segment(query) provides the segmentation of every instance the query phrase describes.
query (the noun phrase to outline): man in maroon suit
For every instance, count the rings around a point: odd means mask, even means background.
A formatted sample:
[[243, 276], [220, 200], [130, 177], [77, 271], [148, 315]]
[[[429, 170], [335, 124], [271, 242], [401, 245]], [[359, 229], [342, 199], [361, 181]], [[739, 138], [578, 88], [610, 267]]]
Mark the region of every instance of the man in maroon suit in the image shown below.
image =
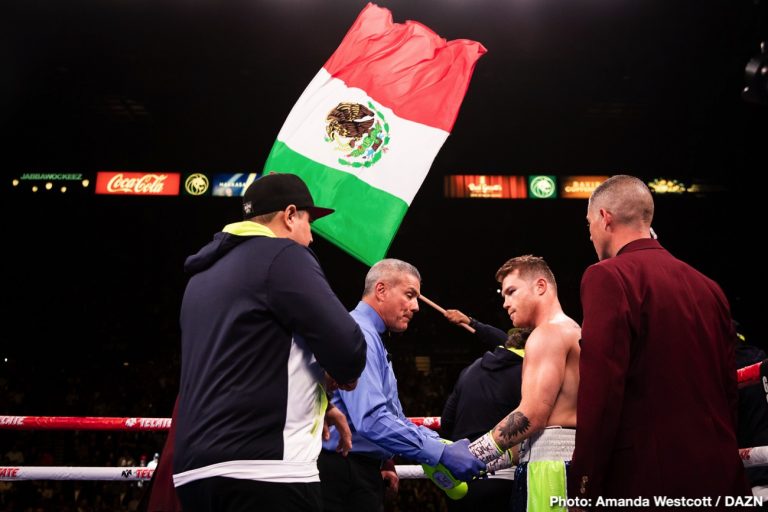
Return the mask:
[[[587, 219], [592, 240], [600, 262], [589, 267], [582, 277], [581, 298], [584, 313], [577, 408], [578, 426], [572, 464], [568, 472], [570, 498], [583, 499], [578, 506], [657, 507], [654, 497], [686, 498], [675, 503], [680, 507], [703, 506], [724, 507], [726, 497], [751, 495], [737, 450], [735, 427], [737, 408], [737, 385], [734, 354], [735, 340], [727, 299], [716, 283], [661, 248], [651, 228], [654, 206], [650, 190], [637, 178], [622, 175], [610, 178], [594, 191], [589, 201]], [[623, 501], [642, 497], [650, 501]]]

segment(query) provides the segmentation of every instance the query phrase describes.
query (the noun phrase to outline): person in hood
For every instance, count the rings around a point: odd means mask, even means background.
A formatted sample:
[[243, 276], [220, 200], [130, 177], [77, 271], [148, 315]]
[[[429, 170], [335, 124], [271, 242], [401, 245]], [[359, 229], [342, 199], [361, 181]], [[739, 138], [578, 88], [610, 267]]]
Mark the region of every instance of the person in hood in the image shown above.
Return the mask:
[[[531, 329], [513, 328], [509, 334], [471, 318], [456, 310], [446, 310], [447, 318], [452, 322], [467, 318], [462, 323], [472, 324], [482, 342], [491, 343], [499, 339], [499, 332], [506, 338], [502, 344], [486, 352], [461, 372], [453, 390], [446, 402], [441, 417], [441, 436], [454, 441], [464, 438], [474, 439], [485, 434], [503, 417], [519, 405], [521, 398], [522, 367], [525, 342]], [[470, 481], [467, 495], [460, 500], [451, 500], [447, 503], [449, 511], [474, 511], [484, 507], [493, 510], [507, 510], [514, 487], [514, 472], [512, 468], [499, 470], [488, 478]]]
[[333, 293], [313, 252], [307, 247], [313, 241], [309, 223], [334, 211], [316, 206], [305, 182], [293, 174], [269, 174], [253, 182], [244, 193], [243, 207], [244, 221], [228, 225], [196, 254], [188, 258], [184, 267], [190, 278], [183, 297], [180, 318], [182, 344], [181, 373], [173, 461], [173, 480], [184, 512], [277, 511], [320, 511], [322, 506], [317, 459], [321, 447], [328, 386], [352, 389], [366, 364], [366, 343], [360, 328]]

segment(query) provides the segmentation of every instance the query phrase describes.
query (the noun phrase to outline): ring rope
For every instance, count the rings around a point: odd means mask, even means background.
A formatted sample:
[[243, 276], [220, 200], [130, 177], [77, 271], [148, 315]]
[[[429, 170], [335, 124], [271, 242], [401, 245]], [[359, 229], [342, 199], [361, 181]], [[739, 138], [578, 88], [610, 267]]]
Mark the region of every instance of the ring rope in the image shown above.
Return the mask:
[[[0, 429], [19, 430], [98, 430], [121, 431], [164, 431], [169, 429], [172, 422], [171, 418], [114, 417], [75, 417], [53, 416], [0, 416]], [[417, 425], [422, 425], [433, 430], [440, 430], [440, 417], [414, 417], [408, 419]]]
[[[89, 480], [112, 481], [141, 481], [151, 479], [154, 469], [147, 467], [86, 467], [64, 466], [0, 466], [0, 481], [41, 480]], [[740, 449], [739, 454], [745, 468], [768, 466], [768, 445], [749, 448]], [[400, 479], [421, 479], [426, 478], [422, 466], [418, 465], [396, 465], [396, 471]]]
[[[65, 466], [0, 466], [0, 481], [43, 480], [78, 480], [101, 481], [142, 481], [151, 479], [154, 469], [147, 467], [87, 467]], [[420, 465], [397, 465], [396, 470], [400, 479], [415, 479], [426, 478], [423, 469]]]
[[[128, 417], [77, 417], [55, 416], [0, 416], [0, 430], [96, 430], [119, 431], [165, 431], [169, 429], [172, 422], [171, 418]], [[146, 467], [87, 467], [65, 466], [0, 466], [0, 481], [39, 480], [91, 480], [114, 481], [141, 481], [151, 479], [154, 469]], [[768, 359], [737, 370], [737, 379], [740, 388], [761, 383], [768, 387]], [[739, 449], [739, 455], [745, 467], [768, 466], [768, 446]], [[400, 479], [411, 479], [426, 478], [421, 465], [398, 465], [396, 470]], [[440, 430], [441, 417], [411, 417], [410, 422], [435, 430]]]
[[761, 362], [750, 365], [737, 370], [737, 379], [739, 388], [745, 387], [761, 383], [765, 385], [768, 383], [768, 359]]

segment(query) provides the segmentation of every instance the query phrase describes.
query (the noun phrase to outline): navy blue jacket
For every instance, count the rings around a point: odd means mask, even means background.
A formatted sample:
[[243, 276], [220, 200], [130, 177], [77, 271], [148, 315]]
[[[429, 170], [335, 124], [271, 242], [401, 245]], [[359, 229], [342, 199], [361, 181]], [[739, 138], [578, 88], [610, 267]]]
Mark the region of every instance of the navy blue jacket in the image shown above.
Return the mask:
[[[518, 406], [521, 399], [522, 357], [504, 347], [498, 346], [487, 352], [462, 371], [453, 390], [446, 403], [441, 418], [441, 435], [448, 439], [455, 440], [466, 438], [473, 440], [486, 433]], [[481, 340], [487, 342], [491, 339], [505, 341], [506, 333], [491, 326], [475, 322], [478, 335], [482, 333]]]
[[341, 384], [356, 379], [365, 367], [366, 346], [361, 330], [331, 290], [315, 256], [310, 250], [288, 239], [262, 236], [241, 236], [223, 232], [186, 262], [185, 269], [192, 274], [184, 295], [180, 318], [182, 334], [182, 365], [175, 446], [174, 479], [177, 487], [193, 480], [215, 476], [236, 477], [268, 481], [317, 481], [316, 458], [319, 453], [325, 397], [319, 385], [323, 368]]

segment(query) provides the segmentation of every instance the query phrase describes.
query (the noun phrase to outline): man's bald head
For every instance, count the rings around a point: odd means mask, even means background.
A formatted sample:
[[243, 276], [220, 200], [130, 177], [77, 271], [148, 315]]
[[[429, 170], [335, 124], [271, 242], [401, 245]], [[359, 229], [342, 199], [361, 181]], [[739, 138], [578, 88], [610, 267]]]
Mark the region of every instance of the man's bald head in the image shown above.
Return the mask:
[[650, 226], [653, 219], [654, 209], [653, 198], [650, 191], [643, 181], [637, 178], [626, 175], [616, 175], [611, 177], [596, 188], [589, 199], [589, 210], [604, 209], [612, 213], [615, 223], [635, 228]]

